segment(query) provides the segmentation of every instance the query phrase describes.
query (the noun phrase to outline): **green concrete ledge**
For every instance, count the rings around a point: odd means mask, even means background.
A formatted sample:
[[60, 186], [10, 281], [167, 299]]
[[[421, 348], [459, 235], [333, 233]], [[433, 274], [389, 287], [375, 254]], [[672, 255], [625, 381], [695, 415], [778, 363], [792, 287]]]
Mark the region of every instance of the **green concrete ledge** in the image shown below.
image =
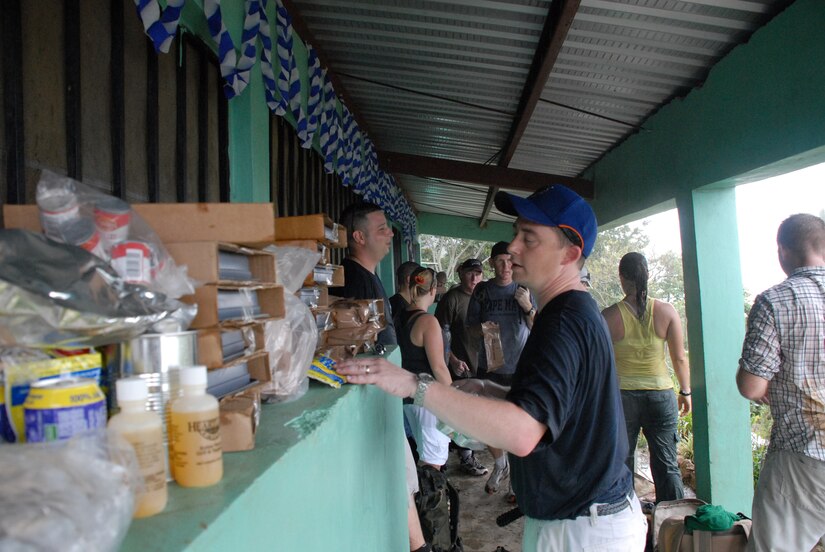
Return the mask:
[[260, 547], [271, 550], [327, 551], [332, 550], [402, 550], [407, 547], [406, 508], [401, 401], [371, 387], [345, 386], [337, 390], [311, 381], [310, 389], [304, 397], [292, 403], [276, 405], [264, 405], [254, 451], [224, 454], [224, 478], [217, 486], [201, 489], [186, 489], [170, 483], [168, 506], [164, 512], [151, 518], [133, 521], [122, 547], [123, 552], [245, 550]]

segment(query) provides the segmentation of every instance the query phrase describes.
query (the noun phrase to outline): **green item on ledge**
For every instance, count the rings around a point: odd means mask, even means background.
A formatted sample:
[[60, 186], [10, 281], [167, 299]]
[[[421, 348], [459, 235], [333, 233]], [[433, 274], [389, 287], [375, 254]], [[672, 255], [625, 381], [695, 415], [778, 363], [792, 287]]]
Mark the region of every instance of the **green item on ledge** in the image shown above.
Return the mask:
[[697, 530], [706, 531], [726, 531], [731, 529], [736, 521], [740, 520], [739, 516], [730, 512], [719, 506], [708, 504], [699, 507], [694, 515], [685, 517], [685, 528], [689, 531]]

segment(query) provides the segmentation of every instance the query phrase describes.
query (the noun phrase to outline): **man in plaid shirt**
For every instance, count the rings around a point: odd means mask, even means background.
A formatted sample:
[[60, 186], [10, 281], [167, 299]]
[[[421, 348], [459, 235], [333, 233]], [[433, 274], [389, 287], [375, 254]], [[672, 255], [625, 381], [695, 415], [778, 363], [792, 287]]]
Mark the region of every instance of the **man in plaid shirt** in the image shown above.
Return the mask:
[[782, 551], [809, 551], [825, 533], [825, 223], [820, 217], [797, 213], [780, 224], [777, 236], [779, 262], [788, 279], [758, 295], [748, 317], [747, 330], [736, 380], [740, 393], [752, 401], [769, 403], [774, 422], [768, 451], [753, 500], [753, 526], [749, 550]]

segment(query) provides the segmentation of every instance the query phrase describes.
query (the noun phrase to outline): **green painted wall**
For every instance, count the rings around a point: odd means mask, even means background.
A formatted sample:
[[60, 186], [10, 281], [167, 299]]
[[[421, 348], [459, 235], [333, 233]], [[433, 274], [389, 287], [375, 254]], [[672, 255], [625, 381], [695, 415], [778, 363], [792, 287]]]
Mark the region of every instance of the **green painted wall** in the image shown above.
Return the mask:
[[427, 234], [493, 242], [502, 241], [510, 241], [513, 237], [513, 230], [512, 223], [489, 221], [485, 228], [479, 228], [478, 219], [474, 218], [452, 216], [429, 213], [418, 213], [418, 228], [419, 234]]
[[373, 387], [347, 386], [337, 390], [314, 382], [305, 396], [291, 403], [264, 405], [255, 450], [224, 454], [224, 479], [216, 486], [200, 489], [186, 489], [171, 484], [169, 504], [162, 514], [133, 522], [121, 549], [125, 552], [169, 551], [216, 552], [258, 550], [325, 552], [342, 550], [397, 551], [409, 549], [406, 516], [407, 503], [403, 449], [404, 443], [400, 401]]
[[698, 493], [701, 498], [722, 504], [730, 510], [749, 511], [752, 493], [748, 403], [736, 393], [734, 378], [744, 332], [744, 320], [733, 186], [810, 165], [825, 160], [825, 64], [825, 3], [820, 0], [799, 0], [714, 66], [703, 86], [664, 107], [644, 123], [644, 131], [634, 134], [584, 173], [595, 182], [594, 210], [604, 226], [635, 219], [658, 207], [677, 204], [681, 223], [692, 380], [697, 392], [694, 396]]

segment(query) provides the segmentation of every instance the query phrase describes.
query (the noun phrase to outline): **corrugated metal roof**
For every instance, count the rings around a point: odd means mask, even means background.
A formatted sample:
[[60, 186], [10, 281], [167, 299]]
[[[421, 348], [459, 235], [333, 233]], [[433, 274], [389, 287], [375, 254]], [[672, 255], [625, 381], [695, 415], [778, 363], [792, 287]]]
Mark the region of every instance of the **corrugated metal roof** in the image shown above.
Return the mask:
[[762, 25], [775, 2], [752, 2], [729, 0], [692, 2], [669, 0], [583, 0], [561, 51], [510, 167], [576, 176], [619, 142], [642, 126], [645, 119], [662, 105], [702, 83], [711, 67], [734, 46], [746, 40], [755, 29]]
[[[512, 127], [551, 3], [538, 0], [463, 0], [449, 1], [401, 0], [292, 0], [294, 5], [324, 52], [332, 70], [340, 77], [379, 150], [481, 163], [496, 163]], [[582, 0], [547, 82], [509, 166], [515, 168], [574, 177], [633, 132], [662, 105], [702, 83], [712, 65], [789, 3], [785, 0]], [[481, 218], [487, 194], [487, 187], [397, 175], [416, 210]], [[508, 220], [493, 209], [489, 219]]]

